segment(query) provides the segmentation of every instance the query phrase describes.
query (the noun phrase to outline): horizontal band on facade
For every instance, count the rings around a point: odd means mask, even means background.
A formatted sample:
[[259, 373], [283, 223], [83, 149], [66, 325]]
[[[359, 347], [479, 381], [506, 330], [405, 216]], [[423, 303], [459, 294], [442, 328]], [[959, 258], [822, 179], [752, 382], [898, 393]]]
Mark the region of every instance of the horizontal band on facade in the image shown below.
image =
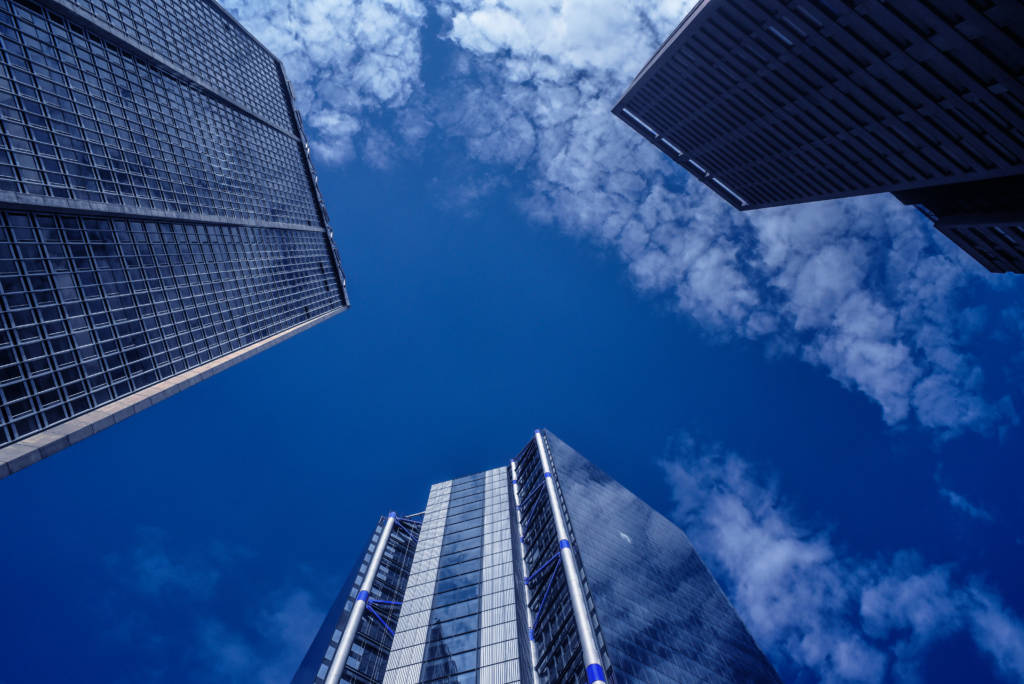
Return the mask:
[[242, 227], [279, 229], [326, 234], [327, 230], [323, 225], [304, 225], [208, 214], [176, 212], [150, 208], [130, 207], [103, 202], [67, 199], [44, 196], [37, 196], [8, 191], [0, 191], [0, 210], [43, 212], [56, 214], [81, 216], [90, 214], [113, 218], [146, 222], [179, 223], [201, 223], [211, 225], [226, 225]]

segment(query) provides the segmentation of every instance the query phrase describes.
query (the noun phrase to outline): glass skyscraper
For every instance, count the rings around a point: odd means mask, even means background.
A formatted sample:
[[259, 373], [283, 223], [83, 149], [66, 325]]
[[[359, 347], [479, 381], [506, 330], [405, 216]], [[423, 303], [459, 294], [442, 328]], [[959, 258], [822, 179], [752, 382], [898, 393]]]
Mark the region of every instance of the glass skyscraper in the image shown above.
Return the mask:
[[344, 278], [299, 117], [280, 62], [213, 0], [0, 0], [0, 343], [0, 478], [22, 468], [348, 307]]
[[423, 514], [383, 518], [293, 679], [293, 684], [409, 684], [432, 682], [451, 684], [690, 683], [780, 682], [683, 532], [548, 431], [539, 431], [509, 466], [433, 485]]
[[1024, 273], [1024, 42], [1021, 31], [1024, 4], [1019, 0], [899, 0], [700, 0], [645, 66], [613, 109], [617, 116], [737, 209], [744, 210], [889, 191], [904, 203], [919, 207], [945, 235], [991, 271]]

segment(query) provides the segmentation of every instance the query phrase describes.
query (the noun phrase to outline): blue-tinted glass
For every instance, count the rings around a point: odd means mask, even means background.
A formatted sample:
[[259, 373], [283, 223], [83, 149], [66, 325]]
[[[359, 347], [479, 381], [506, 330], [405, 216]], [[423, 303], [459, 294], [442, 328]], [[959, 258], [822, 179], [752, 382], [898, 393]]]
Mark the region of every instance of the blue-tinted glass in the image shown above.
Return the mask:
[[[136, 55], [118, 49], [59, 14], [0, 0], [0, 31], [5, 31], [0, 56], [13, 78], [0, 78], [0, 93], [4, 100], [2, 148], [14, 151], [19, 181], [7, 189], [25, 193], [117, 205], [127, 210], [144, 209], [318, 226], [319, 219], [300, 144], [290, 124], [282, 129], [271, 127], [172, 76]], [[280, 81], [272, 61], [265, 66], [271, 78]], [[209, 4], [204, 0], [189, 0], [196, 4]], [[51, 170], [44, 177], [38, 169]]]
[[303, 144], [276, 60], [211, 0], [69, 0], [67, 4], [0, 1], [0, 191], [7, 192], [0, 221], [0, 447], [281, 332], [346, 305], [334, 245], [327, 231]]
[[570, 516], [572, 529], [609, 657], [612, 675], [624, 681], [653, 683], [670, 682], [776, 682], [780, 681], [684, 534], [680, 529], [548, 432], [547, 437], [561, 492]]
[[443, 621], [466, 616], [477, 612], [478, 608], [478, 601], [474, 598], [473, 600], [465, 601], [451, 605], [445, 605], [434, 609], [431, 614], [431, 620]]
[[126, 222], [111, 219], [0, 212], [0, 232], [9, 243], [42, 254], [46, 239], [61, 238], [69, 251], [82, 232], [90, 243], [78, 247], [84, 256], [69, 263], [61, 256], [40, 259], [41, 267], [34, 276], [24, 265], [21, 273], [0, 277], [0, 290], [4, 297], [4, 325], [15, 337], [0, 359], [0, 424], [13, 440], [115, 398], [152, 384], [338, 307], [342, 297], [336, 279], [324, 277], [333, 268], [323, 235], [316, 232], [217, 225]]

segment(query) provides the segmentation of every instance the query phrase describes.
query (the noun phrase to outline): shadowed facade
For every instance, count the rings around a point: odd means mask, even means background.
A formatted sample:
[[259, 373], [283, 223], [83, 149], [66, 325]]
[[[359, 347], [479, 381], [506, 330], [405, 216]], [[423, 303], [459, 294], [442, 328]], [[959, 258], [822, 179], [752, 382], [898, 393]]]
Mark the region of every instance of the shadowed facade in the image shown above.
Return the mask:
[[746, 210], [888, 191], [905, 203], [918, 206], [942, 232], [992, 272], [1024, 272], [1024, 55], [1024, 4], [1018, 0], [971, 0], [878, 2], [874, 0], [701, 0], [638, 75], [613, 110], [617, 116], [737, 209]]

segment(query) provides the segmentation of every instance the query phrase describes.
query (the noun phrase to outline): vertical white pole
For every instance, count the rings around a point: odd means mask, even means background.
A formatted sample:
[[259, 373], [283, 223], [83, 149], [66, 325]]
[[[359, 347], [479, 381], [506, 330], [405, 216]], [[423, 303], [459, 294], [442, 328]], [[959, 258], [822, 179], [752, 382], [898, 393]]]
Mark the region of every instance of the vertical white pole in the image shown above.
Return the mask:
[[347, 622], [339, 645], [332, 661], [325, 680], [325, 684], [339, 684], [346, 661], [350, 652], [369, 598], [369, 594], [377, 573], [396, 518], [396, 512], [390, 512], [363, 580], [354, 605]]
[[[512, 478], [514, 500], [516, 508], [516, 528], [518, 532], [521, 564], [521, 574], [524, 579], [528, 576], [525, 559], [525, 548], [523, 544], [524, 531], [522, 526], [520, 489], [518, 483], [516, 462], [512, 461], [510, 466]], [[523, 677], [524, 681], [534, 682], [537, 664], [536, 645], [532, 637], [533, 623], [532, 613], [529, 607], [530, 597], [529, 585], [524, 583], [527, 621], [527, 629], [530, 636], [529, 643], [532, 672], [529, 678]]]
[[560, 504], [545, 440], [540, 430], [535, 430], [535, 440], [543, 470], [543, 475], [556, 529], [564, 574], [566, 579], [576, 624], [582, 647], [584, 665], [590, 684], [606, 684], [606, 677], [585, 600], [582, 584], [571, 545], [568, 539], [567, 527]]

